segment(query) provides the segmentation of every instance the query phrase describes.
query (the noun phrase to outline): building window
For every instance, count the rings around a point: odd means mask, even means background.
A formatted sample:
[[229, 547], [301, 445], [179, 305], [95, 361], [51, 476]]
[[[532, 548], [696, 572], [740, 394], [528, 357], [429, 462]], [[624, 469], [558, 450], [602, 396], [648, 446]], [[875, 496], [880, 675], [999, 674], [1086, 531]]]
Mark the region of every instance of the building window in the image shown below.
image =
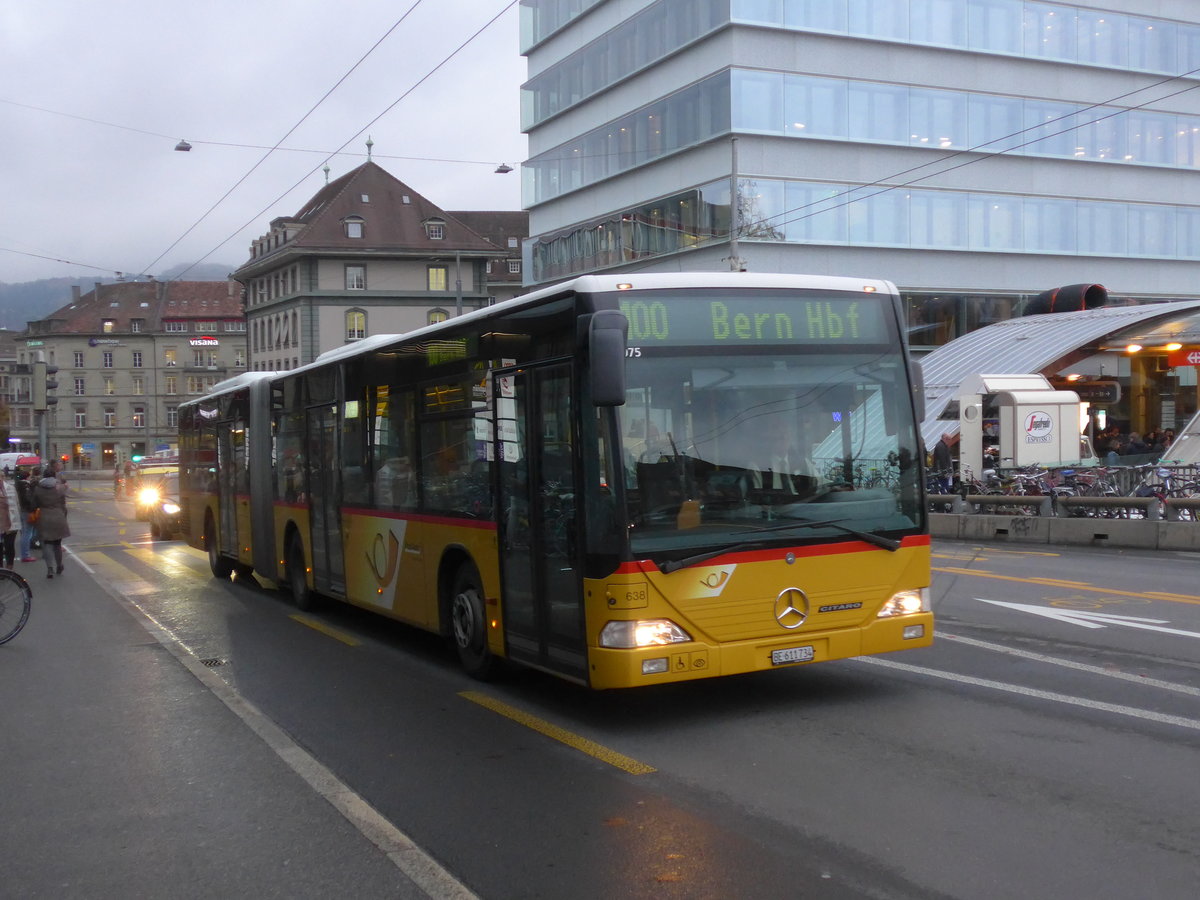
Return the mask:
[[448, 318], [448, 312], [442, 309], [433, 309], [428, 314], [428, 324], [435, 324], [446, 321]]
[[144, 319], [131, 319], [130, 324], [130, 329], [132, 333], [139, 333], [143, 331], [144, 323]]
[[166, 416], [166, 426], [169, 428], [176, 428], [178, 425], [178, 414], [177, 407], [169, 406], [165, 408]]
[[113, 351], [104, 351], [102, 355], [102, 368], [113, 368]]
[[75, 368], [81, 368], [85, 366], [84, 357], [84, 353], [81, 351], [74, 351], [73, 356], [74, 362], [73, 364]]
[[87, 427], [86, 408], [80, 407], [76, 407], [73, 412], [74, 414], [74, 427], [77, 429], [83, 429]]
[[73, 379], [74, 385], [74, 395], [82, 395], [86, 394], [86, 387], [85, 378], [81, 377], [77, 377]]
[[212, 321], [198, 321], [194, 323], [194, 331], [201, 333], [206, 333], [215, 332], [217, 329], [217, 323]]
[[146, 423], [144, 407], [138, 407], [133, 408], [132, 424], [134, 428], [144, 428]]
[[366, 290], [366, 278], [365, 265], [347, 265], [345, 268], [345, 290]]
[[243, 319], [238, 321], [228, 321], [224, 323], [224, 330], [227, 332], [238, 332], [242, 333], [246, 332], [246, 323]]
[[427, 235], [430, 240], [443, 240], [445, 235], [445, 227], [443, 222], [439, 221], [431, 221], [426, 223], [426, 227]]
[[135, 395], [145, 395], [145, 380], [144, 376], [134, 376], [132, 380], [132, 387], [133, 385], [132, 393]]
[[177, 376], [173, 375], [167, 375], [165, 378], [165, 393], [168, 395], [173, 395], [177, 394]]
[[511, 274], [519, 274], [521, 271], [521, 260], [508, 260], [508, 272]]
[[164, 323], [164, 331], [170, 333], [182, 333], [187, 331], [187, 323], [180, 321], [168, 321]]
[[427, 289], [430, 291], [444, 291], [448, 289], [448, 266], [437, 265], [427, 267]]
[[104, 395], [111, 396], [115, 394], [115, 387], [114, 378], [111, 376], [104, 376]]
[[102, 322], [102, 332], [106, 334], [112, 333], [114, 331], [116, 324], [114, 319], [104, 319]]
[[355, 309], [347, 311], [345, 315], [345, 338], [347, 341], [363, 339], [366, 335], [366, 315], [364, 311]]
[[143, 353], [140, 351], [132, 351], [132, 368], [141, 368], [143, 365]]
[[245, 350], [241, 348], [234, 349], [235, 356], [234, 365], [237, 368], [244, 368], [246, 364]]
[[364, 219], [356, 216], [351, 216], [343, 220], [346, 237], [353, 239], [362, 239], [364, 236]]
[[115, 408], [109, 407], [105, 407], [103, 413], [103, 419], [104, 427], [108, 429], [116, 427], [117, 421], [117, 416]]
[[187, 393], [190, 395], [202, 394], [205, 390], [204, 379], [198, 376], [188, 376], [187, 383]]
[[168, 348], [164, 350], [164, 365], [170, 367], [177, 366], [177, 356], [175, 348]]

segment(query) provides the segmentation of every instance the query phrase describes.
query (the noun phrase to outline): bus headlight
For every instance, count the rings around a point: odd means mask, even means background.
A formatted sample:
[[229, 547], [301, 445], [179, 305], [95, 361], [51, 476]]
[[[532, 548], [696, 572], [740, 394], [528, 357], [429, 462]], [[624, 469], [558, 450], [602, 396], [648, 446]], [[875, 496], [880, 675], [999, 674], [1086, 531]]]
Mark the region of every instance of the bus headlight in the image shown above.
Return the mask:
[[178, 504], [170, 501], [167, 501], [162, 504], [162, 511], [168, 515], [174, 515], [180, 512], [181, 508]]
[[895, 594], [882, 606], [878, 613], [878, 617], [888, 617], [929, 611], [929, 600], [927, 587], [916, 590], [903, 591]]
[[640, 647], [663, 645], [690, 641], [691, 637], [672, 621], [663, 619], [653, 620], [621, 621], [609, 621], [601, 631], [599, 639], [600, 647], [630, 649]]

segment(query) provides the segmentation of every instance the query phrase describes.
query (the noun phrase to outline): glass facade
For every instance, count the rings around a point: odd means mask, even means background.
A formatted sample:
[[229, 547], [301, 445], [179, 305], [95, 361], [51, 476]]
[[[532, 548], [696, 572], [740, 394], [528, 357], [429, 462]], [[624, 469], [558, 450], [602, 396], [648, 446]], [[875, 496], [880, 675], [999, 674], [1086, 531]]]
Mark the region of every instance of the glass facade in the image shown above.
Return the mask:
[[523, 168], [523, 206], [528, 207], [578, 189], [730, 131], [729, 75], [726, 71], [654, 102], [528, 161]]
[[600, 38], [529, 81], [522, 87], [522, 129], [526, 130], [626, 78], [728, 22], [728, 0], [663, 0], [620, 24]]
[[524, 169], [525, 206], [546, 201], [723, 134], [734, 132], [983, 152], [1190, 169], [1200, 168], [1200, 116], [904, 86], [884, 83], [736, 69], [709, 78], [529, 160]]
[[[768, 179], [739, 179], [739, 239], [832, 245], [1090, 256], [1200, 260], [1200, 211], [1199, 207], [1068, 199], [1025, 195], [791, 181]], [[634, 260], [687, 249], [713, 241], [729, 240], [729, 183], [721, 181], [583, 224], [572, 230], [531, 240], [535, 281], [564, 277]]]
[[520, 32], [521, 52], [524, 53], [598, 4], [603, 0], [520, 0]]
[[1200, 117], [1126, 108], [1056, 102], [861, 81], [757, 71], [732, 70], [733, 130], [787, 136], [918, 146], [952, 150], [980, 149], [989, 152], [1189, 168], [1200, 166]]
[[1200, 67], [1200, 25], [1091, 9], [1058, 3], [1030, 2], [1023, 0], [731, 0], [732, 17], [735, 21], [783, 28], [1053, 60], [1103, 67], [1170, 74], [1189, 73]]

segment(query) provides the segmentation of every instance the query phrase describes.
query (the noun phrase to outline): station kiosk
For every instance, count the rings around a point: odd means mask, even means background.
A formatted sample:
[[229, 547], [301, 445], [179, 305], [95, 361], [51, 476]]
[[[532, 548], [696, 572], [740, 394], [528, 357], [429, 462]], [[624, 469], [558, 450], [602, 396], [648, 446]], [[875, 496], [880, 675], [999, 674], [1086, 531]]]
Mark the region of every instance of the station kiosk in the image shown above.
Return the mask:
[[[1037, 464], [1049, 467], [1081, 464], [1093, 456], [1087, 437], [1082, 436], [1089, 404], [1081, 401], [1075, 391], [1055, 390], [1042, 375], [981, 375], [972, 375], [961, 384], [958, 392], [960, 433], [959, 456], [960, 477], [968, 469], [978, 478], [987, 467], [1014, 468]], [[985, 444], [993, 444], [998, 448], [997, 458], [985, 463]]]

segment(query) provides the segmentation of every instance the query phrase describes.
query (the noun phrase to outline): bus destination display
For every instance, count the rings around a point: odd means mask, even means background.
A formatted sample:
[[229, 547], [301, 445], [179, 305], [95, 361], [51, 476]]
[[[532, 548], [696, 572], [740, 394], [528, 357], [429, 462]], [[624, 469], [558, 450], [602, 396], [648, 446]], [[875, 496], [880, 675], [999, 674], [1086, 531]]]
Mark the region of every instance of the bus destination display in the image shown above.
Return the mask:
[[816, 295], [811, 296], [729, 297], [725, 299], [699, 298], [693, 295], [631, 299], [621, 302], [620, 309], [629, 322], [629, 345], [726, 345], [818, 343], [881, 344], [889, 341], [885, 317], [891, 310], [880, 298], [872, 297]]

